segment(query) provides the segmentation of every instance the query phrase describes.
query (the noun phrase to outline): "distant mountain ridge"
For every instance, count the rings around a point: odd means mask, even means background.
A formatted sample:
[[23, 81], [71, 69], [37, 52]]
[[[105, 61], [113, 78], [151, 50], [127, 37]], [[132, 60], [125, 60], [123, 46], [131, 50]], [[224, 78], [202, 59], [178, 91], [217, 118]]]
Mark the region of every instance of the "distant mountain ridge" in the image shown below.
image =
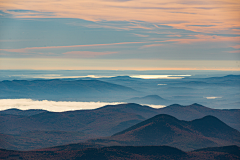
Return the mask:
[[57, 79], [51, 80], [33, 80], [29, 81], [25, 80], [15, 80], [11, 81], [5, 80], [0, 82], [0, 98], [4, 99], [5, 98], [31, 98], [36, 99], [59, 100], [82, 100], [86, 101], [87, 100], [96, 101], [111, 100], [117, 97], [124, 98], [128, 97], [130, 95], [138, 95], [139, 92], [131, 88], [120, 85], [102, 81], [98, 80], [73, 80], [69, 81]]
[[169, 104], [172, 102], [170, 101], [165, 99], [157, 95], [146, 95], [148, 96], [140, 97], [136, 97], [125, 100], [125, 102], [131, 103], [146, 104], [162, 105]]

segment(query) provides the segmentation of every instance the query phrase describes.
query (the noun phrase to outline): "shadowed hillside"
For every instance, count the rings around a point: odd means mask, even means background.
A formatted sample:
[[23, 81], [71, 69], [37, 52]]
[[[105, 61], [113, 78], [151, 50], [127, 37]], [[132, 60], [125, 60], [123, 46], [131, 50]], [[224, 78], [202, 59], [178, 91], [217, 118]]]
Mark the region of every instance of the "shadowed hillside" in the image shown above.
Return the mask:
[[132, 145], [136, 146], [155, 145], [166, 145], [176, 147], [185, 150], [191, 150], [205, 147], [209, 147], [227, 145], [235, 144], [240, 145], [240, 132], [228, 126], [224, 123], [215, 117], [211, 116], [207, 116], [203, 118], [191, 121], [187, 121], [179, 120], [171, 116], [163, 114], [160, 114], [137, 124], [125, 130], [115, 134], [113, 136], [105, 138], [89, 140], [88, 142], [97, 144], [112, 145]]
[[[239, 154], [240, 148], [236, 146], [229, 146], [217, 148], [214, 148], [214, 151], [208, 148], [196, 151], [190, 152], [184, 152], [176, 148], [171, 147], [167, 146], [112, 146], [114, 147], [95, 148], [91, 148], [75, 150], [53, 151], [29, 151], [25, 152], [8, 150], [0, 149], [0, 159], [5, 160], [16, 160], [20, 159], [31, 160], [63, 160], [67, 159], [82, 160], [124, 160], [163, 160], [161, 159], [168, 160], [227, 160], [237, 160], [240, 158]], [[233, 152], [228, 152], [229, 148], [233, 149]]]
[[[88, 139], [103, 136], [109, 136], [123, 130], [160, 113], [168, 114], [182, 120], [192, 120], [197, 118], [201, 118], [207, 115], [211, 115], [215, 116], [230, 126], [237, 128], [239, 124], [240, 111], [235, 109], [229, 110], [221, 110], [208, 108], [197, 104], [187, 106], [183, 106], [175, 104], [167, 107], [158, 109], [131, 103], [129, 104], [109, 105], [93, 110], [82, 110], [63, 112], [51, 112], [39, 110], [21, 110], [13, 109], [2, 111], [0, 111], [0, 133], [2, 133], [0, 140], [4, 142], [0, 144], [1, 148], [12, 149], [28, 150], [72, 143], [76, 143]], [[83, 133], [80, 137], [76, 132]], [[113, 145], [117, 145], [120, 144], [114, 141]], [[10, 136], [12, 139], [5, 138]], [[34, 136], [35, 132], [37, 136]], [[72, 138], [65, 138], [70, 137]]]

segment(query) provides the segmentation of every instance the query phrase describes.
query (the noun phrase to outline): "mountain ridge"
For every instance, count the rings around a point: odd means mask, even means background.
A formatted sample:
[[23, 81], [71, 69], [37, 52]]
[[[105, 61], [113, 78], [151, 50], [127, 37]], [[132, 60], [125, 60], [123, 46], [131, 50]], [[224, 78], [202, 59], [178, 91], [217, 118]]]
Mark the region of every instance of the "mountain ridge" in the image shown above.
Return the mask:
[[98, 144], [103, 144], [107, 145], [115, 143], [121, 145], [145, 146], [148, 145], [166, 145], [179, 148], [183, 150], [190, 150], [207, 147], [221, 146], [223, 144], [225, 145], [236, 144], [240, 145], [240, 132], [228, 126], [217, 118], [212, 116], [206, 116], [200, 119], [189, 121], [178, 120], [178, 119], [172, 116], [164, 114], [160, 114], [151, 118], [132, 126], [127, 129], [122, 131], [115, 134], [110, 137], [99, 139], [88, 140], [87, 142]]

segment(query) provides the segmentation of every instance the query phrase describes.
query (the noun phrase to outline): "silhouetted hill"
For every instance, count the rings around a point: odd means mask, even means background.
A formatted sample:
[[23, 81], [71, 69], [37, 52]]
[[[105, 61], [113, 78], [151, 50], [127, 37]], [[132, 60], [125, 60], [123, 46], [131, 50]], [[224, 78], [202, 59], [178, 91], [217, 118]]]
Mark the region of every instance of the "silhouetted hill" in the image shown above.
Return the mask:
[[96, 137], [96, 135], [92, 135], [84, 134], [83, 132], [57, 131], [28, 131], [30, 132], [26, 132], [19, 134], [10, 135], [4, 134], [0, 134], [0, 140], [2, 141], [0, 144], [0, 148], [10, 149], [15, 150], [30, 150], [54, 146], [70, 144], [71, 143], [75, 143], [79, 142], [84, 141], [90, 138]]
[[175, 118], [169, 115], [160, 114], [137, 124], [110, 137], [100, 139], [90, 140], [88, 142], [92, 143], [108, 145], [116, 144], [121, 145], [132, 145], [136, 146], [155, 145], [166, 145], [179, 148], [185, 150], [191, 150], [206, 147], [211, 147], [225, 145], [235, 144], [240, 145], [240, 132], [228, 126], [224, 123], [215, 117], [211, 116], [207, 116], [203, 118], [197, 120], [191, 121], [182, 121]]
[[177, 119], [190, 121], [195, 119], [205, 117], [203, 116], [211, 115], [216, 117], [225, 123], [234, 128], [240, 130], [240, 110], [238, 109], [215, 109], [209, 108], [199, 104], [195, 103], [194, 104], [185, 106], [177, 104], [173, 104], [166, 107], [157, 109], [147, 106], [140, 105], [138, 104], [130, 103], [128, 104], [110, 105], [102, 107], [96, 110], [104, 110], [110, 112], [114, 111], [115, 112], [121, 112], [134, 113], [142, 116], [145, 118], [149, 118], [154, 116], [158, 114], [166, 114], [171, 115], [177, 118]]
[[51, 80], [35, 80], [29, 81], [25, 80], [1, 81], [0, 84], [0, 98], [29, 98], [36, 99], [59, 100], [69, 100], [98, 101], [111, 100], [114, 98], [123, 98], [127, 97], [131, 95], [137, 95], [138, 92], [128, 87], [120, 85], [110, 83], [97, 80], [78, 80], [70, 81], [55, 79]]
[[21, 110], [20, 109], [12, 108], [13, 109], [9, 109], [1, 111], [0, 110], [0, 114], [4, 114], [19, 115], [29, 116], [45, 112], [47, 112], [46, 110], [38, 109]]
[[[4, 140], [15, 147], [7, 149], [18, 149], [27, 150], [35, 148], [39, 148], [48, 147], [54, 146], [62, 144], [78, 142], [78, 141], [93, 138], [97, 136], [109, 136], [113, 134], [129, 127], [146, 119], [137, 114], [131, 113], [127, 113], [123, 111], [122, 111], [98, 109], [94, 110], [85, 110], [62, 112], [45, 112], [31, 116], [0, 114], [0, 133], [11, 134], [12, 138], [8, 139], [0, 136], [0, 140]], [[82, 132], [85, 134], [81, 135], [77, 134], [77, 132]], [[0, 147], [6, 148], [1, 143]]]
[[230, 126], [236, 129], [240, 130], [240, 110], [238, 109], [214, 109], [203, 106], [195, 103], [195, 104], [184, 106], [176, 104], [171, 105], [164, 108], [162, 108], [158, 109], [158, 113], [161, 114], [168, 114], [173, 116], [181, 120], [191, 120], [199, 118], [201, 118], [207, 115], [211, 115], [216, 117]]
[[[11, 139], [4, 139], [10, 144], [16, 144], [15, 148], [7, 148], [10, 149], [15, 149], [24, 147], [25, 150], [31, 149], [30, 145], [37, 146], [40, 148], [63, 144], [62, 142], [67, 142], [66, 137], [56, 134], [57, 139], [50, 143], [51, 136], [54, 136], [54, 131], [73, 132], [83, 132], [86, 136], [77, 139], [79, 140], [87, 138], [85, 137], [93, 138], [97, 136], [109, 136], [126, 129], [140, 122], [156, 115], [160, 113], [172, 115], [178, 119], [185, 120], [192, 120], [197, 118], [201, 118], [207, 115], [213, 115], [232, 127], [238, 128], [239, 126], [240, 110], [224, 110], [212, 109], [196, 104], [185, 106], [175, 104], [167, 107], [158, 109], [131, 103], [129, 104], [109, 105], [93, 110], [83, 110], [63, 112], [48, 112], [48, 111], [30, 116], [20, 115], [0, 114], [0, 133], [9, 134], [13, 137], [11, 143], [8, 141]], [[36, 131], [43, 132], [51, 132], [51, 134], [44, 134], [42, 140], [41, 137], [24, 134], [24, 132], [34, 133]], [[50, 145], [46, 146], [41, 146], [40, 144], [44, 145], [44, 143]], [[70, 137], [69, 143], [73, 142]], [[42, 142], [37, 144], [38, 139]], [[119, 143], [113, 142], [117, 145]], [[0, 140], [4, 140], [1, 137]]]
[[192, 151], [195, 152], [221, 152], [230, 154], [235, 155], [239, 157], [240, 157], [240, 147], [239, 147], [235, 145], [233, 145], [229, 146], [217, 147], [213, 147], [205, 148]]
[[78, 110], [80, 111], [57, 112], [45, 112], [38, 114], [30, 116], [14, 115], [1, 114], [0, 117], [1, 120], [0, 125], [0, 133], [18, 134], [24, 132], [38, 130], [50, 131], [54, 130], [61, 131], [82, 131], [86, 133], [93, 133], [103, 136], [110, 135], [128, 127], [141, 121], [145, 119], [141, 116], [133, 113], [119, 112], [114, 111], [94, 110]]
[[96, 109], [97, 110], [107, 112], [118, 112], [122, 113], [123, 112], [127, 113], [131, 113], [135, 114], [140, 115], [143, 117], [147, 118], [152, 117], [158, 114], [157, 109], [144, 105], [140, 105], [135, 103], [129, 103], [125, 104], [111, 105], [107, 105], [103, 107]]
[[32, 151], [67, 151], [80, 150], [88, 148], [101, 148], [106, 146], [102, 145], [89, 143], [82, 142], [84, 143], [76, 143], [64, 145], [51, 147], [47, 148], [36, 149]]
[[[0, 149], [0, 159], [5, 160], [15, 160], [19, 159], [32, 160], [38, 159], [39, 160], [66, 160], [64, 159], [83, 160], [118, 160], [122, 159], [127, 160], [175, 160], [224, 160], [238, 160], [240, 157], [234, 153], [227, 152], [223, 151], [210, 151], [203, 149], [205, 151], [184, 152], [176, 148], [171, 147], [167, 146], [115, 146], [111, 147], [95, 148], [91, 148], [76, 150], [52, 151], [27, 151], [27, 152], [8, 150]], [[239, 151], [239, 147], [235, 147], [234, 149]], [[219, 150], [216, 147], [215, 150]], [[228, 146], [231, 147], [233, 146]]]
[[205, 116], [205, 117], [191, 121], [191, 125], [193, 129], [199, 132], [204, 136], [207, 137], [212, 137], [220, 139], [223, 139], [233, 143], [234, 145], [234, 142], [240, 142], [240, 136], [239, 132], [232, 128], [227, 125], [221, 121], [217, 118], [213, 116]]
[[147, 104], [162, 105], [168, 104], [171, 102], [157, 95], [147, 95], [149, 96], [141, 97], [137, 97], [125, 100], [127, 102], [132, 103]]

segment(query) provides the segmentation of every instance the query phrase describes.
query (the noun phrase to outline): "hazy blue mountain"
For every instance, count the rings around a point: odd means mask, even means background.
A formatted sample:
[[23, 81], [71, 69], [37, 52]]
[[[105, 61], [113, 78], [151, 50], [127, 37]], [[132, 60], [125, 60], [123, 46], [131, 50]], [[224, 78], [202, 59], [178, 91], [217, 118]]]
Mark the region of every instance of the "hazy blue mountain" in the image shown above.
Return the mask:
[[111, 100], [115, 99], [124, 98], [133, 95], [138, 95], [137, 91], [125, 86], [110, 83], [97, 80], [78, 80], [70, 81], [54, 79], [55, 80], [35, 80], [29, 81], [25, 80], [1, 81], [0, 84], [0, 98], [29, 98], [36, 99], [59, 100], [72, 100], [93, 101], [98, 101]]
[[[202, 104], [208, 106], [212, 108], [223, 109], [229, 108], [230, 109], [240, 109], [240, 105], [238, 104], [240, 97], [239, 98], [240, 90], [240, 75], [229, 75], [221, 77], [199, 78], [191, 78], [191, 77], [180, 79], [156, 79], [124, 78], [126, 79], [120, 77], [116, 78], [101, 78], [100, 80], [108, 82], [126, 86], [134, 89], [143, 92], [143, 95], [131, 97], [127, 99], [148, 95], [159, 95], [169, 100], [173, 103], [177, 103], [179, 104], [186, 105], [192, 103], [197, 103]], [[209, 99], [206, 97], [218, 97], [215, 99]]]
[[[83, 78], [82, 80], [76, 79], [69, 79], [35, 80], [31, 80], [27, 81], [25, 80], [1, 81], [0, 84], [1, 89], [0, 92], [0, 98], [5, 99], [12, 98], [28, 98], [40, 100], [46, 99], [49, 100], [80, 101], [110, 101], [108, 102], [126, 100], [138, 97], [140, 98], [147, 95], [159, 95], [165, 99], [169, 100], [170, 102], [185, 105], [193, 103], [197, 103], [214, 108], [218, 108], [240, 109], [239, 101], [240, 87], [240, 75], [230, 75], [222, 77], [200, 78], [167, 79], [148, 79], [132, 78], [128, 76], [120, 76], [109, 78], [100, 78], [96, 79], [90, 78]], [[155, 101], [158, 103], [169, 105], [171, 103], [166, 103], [162, 101]], [[152, 103], [156, 103], [149, 100], [143, 100], [143, 102]]]

